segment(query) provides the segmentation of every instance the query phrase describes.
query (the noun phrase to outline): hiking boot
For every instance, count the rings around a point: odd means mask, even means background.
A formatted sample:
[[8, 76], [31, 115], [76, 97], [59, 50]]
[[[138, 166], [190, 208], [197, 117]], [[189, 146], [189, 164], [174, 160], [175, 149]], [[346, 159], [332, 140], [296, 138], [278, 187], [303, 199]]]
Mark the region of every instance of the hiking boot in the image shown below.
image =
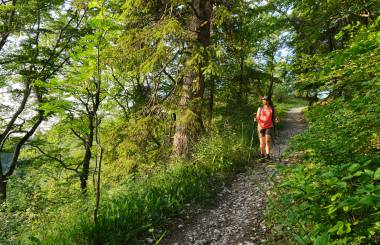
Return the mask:
[[265, 159], [265, 154], [261, 154], [257, 155], [257, 162], [263, 162]]
[[266, 159], [269, 159], [267, 160], [271, 159], [270, 155], [268, 154], [266, 154]]

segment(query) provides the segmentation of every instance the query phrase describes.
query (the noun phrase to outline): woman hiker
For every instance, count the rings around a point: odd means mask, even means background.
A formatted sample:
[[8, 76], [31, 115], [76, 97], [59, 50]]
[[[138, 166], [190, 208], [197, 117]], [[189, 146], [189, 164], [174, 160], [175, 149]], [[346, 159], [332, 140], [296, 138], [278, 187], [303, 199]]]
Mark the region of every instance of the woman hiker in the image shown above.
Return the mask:
[[275, 118], [275, 111], [271, 101], [269, 97], [267, 96], [263, 96], [262, 98], [263, 106], [258, 108], [257, 115], [256, 113], [256, 118], [254, 120], [258, 122], [257, 128], [258, 130], [258, 134], [260, 141], [260, 148], [261, 158], [267, 157], [265, 158], [270, 159], [270, 150], [271, 138], [273, 134], [275, 122], [278, 120], [276, 119]]

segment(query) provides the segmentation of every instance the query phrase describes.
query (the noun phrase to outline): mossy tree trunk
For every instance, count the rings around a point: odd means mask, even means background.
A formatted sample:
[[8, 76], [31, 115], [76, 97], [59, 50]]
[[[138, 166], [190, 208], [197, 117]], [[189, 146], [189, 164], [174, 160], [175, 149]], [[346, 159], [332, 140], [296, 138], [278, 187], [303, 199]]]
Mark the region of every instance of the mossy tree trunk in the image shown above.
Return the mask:
[[202, 104], [205, 88], [205, 83], [202, 68], [206, 66], [208, 61], [206, 48], [209, 46], [210, 40], [211, 18], [213, 5], [213, 1], [209, 0], [193, 0], [191, 3], [193, 13], [190, 25], [191, 40], [190, 43], [192, 54], [200, 53], [202, 58], [195, 63], [191, 62], [193, 56], [189, 57], [182, 87], [182, 92], [178, 107], [180, 110], [173, 142], [174, 154], [178, 156], [185, 156], [189, 154], [190, 150], [190, 142], [198, 137], [203, 128], [202, 113]]

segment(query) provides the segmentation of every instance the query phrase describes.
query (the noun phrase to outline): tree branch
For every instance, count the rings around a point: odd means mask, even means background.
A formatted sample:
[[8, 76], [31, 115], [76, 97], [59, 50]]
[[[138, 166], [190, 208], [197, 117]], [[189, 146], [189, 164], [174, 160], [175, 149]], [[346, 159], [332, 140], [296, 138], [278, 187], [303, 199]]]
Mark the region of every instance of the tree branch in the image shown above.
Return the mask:
[[21, 149], [21, 148], [30, 137], [32, 136], [43, 120], [44, 118], [44, 112], [40, 110], [38, 116], [37, 120], [34, 124], [28, 131], [21, 139], [16, 145], [11, 162], [10, 163], [10, 167], [8, 171], [5, 175], [6, 177], [10, 177], [13, 173], [15, 169], [19, 156]]
[[83, 137], [72, 128], [70, 128], [70, 129], [74, 135], [82, 141], [85, 147], [86, 147], [87, 143], [87, 142], [84, 137]]
[[40, 153], [49, 158], [59, 163], [64, 169], [68, 170], [73, 171], [77, 174], [80, 175], [79, 171], [77, 169], [79, 168], [74, 168], [76, 169], [67, 166], [65, 162], [61, 159], [54, 156], [52, 156], [48, 154], [44, 151], [37, 145], [32, 145], [32, 147], [36, 148]]

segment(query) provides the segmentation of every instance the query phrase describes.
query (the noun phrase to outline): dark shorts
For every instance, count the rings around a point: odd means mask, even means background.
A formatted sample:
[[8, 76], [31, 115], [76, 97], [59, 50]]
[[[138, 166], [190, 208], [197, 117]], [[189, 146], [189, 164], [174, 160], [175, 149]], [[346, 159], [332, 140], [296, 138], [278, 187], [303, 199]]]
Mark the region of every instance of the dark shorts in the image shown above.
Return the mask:
[[273, 132], [273, 127], [269, 128], [259, 130], [259, 136], [261, 137], [265, 137], [265, 135], [267, 135], [272, 136]]

